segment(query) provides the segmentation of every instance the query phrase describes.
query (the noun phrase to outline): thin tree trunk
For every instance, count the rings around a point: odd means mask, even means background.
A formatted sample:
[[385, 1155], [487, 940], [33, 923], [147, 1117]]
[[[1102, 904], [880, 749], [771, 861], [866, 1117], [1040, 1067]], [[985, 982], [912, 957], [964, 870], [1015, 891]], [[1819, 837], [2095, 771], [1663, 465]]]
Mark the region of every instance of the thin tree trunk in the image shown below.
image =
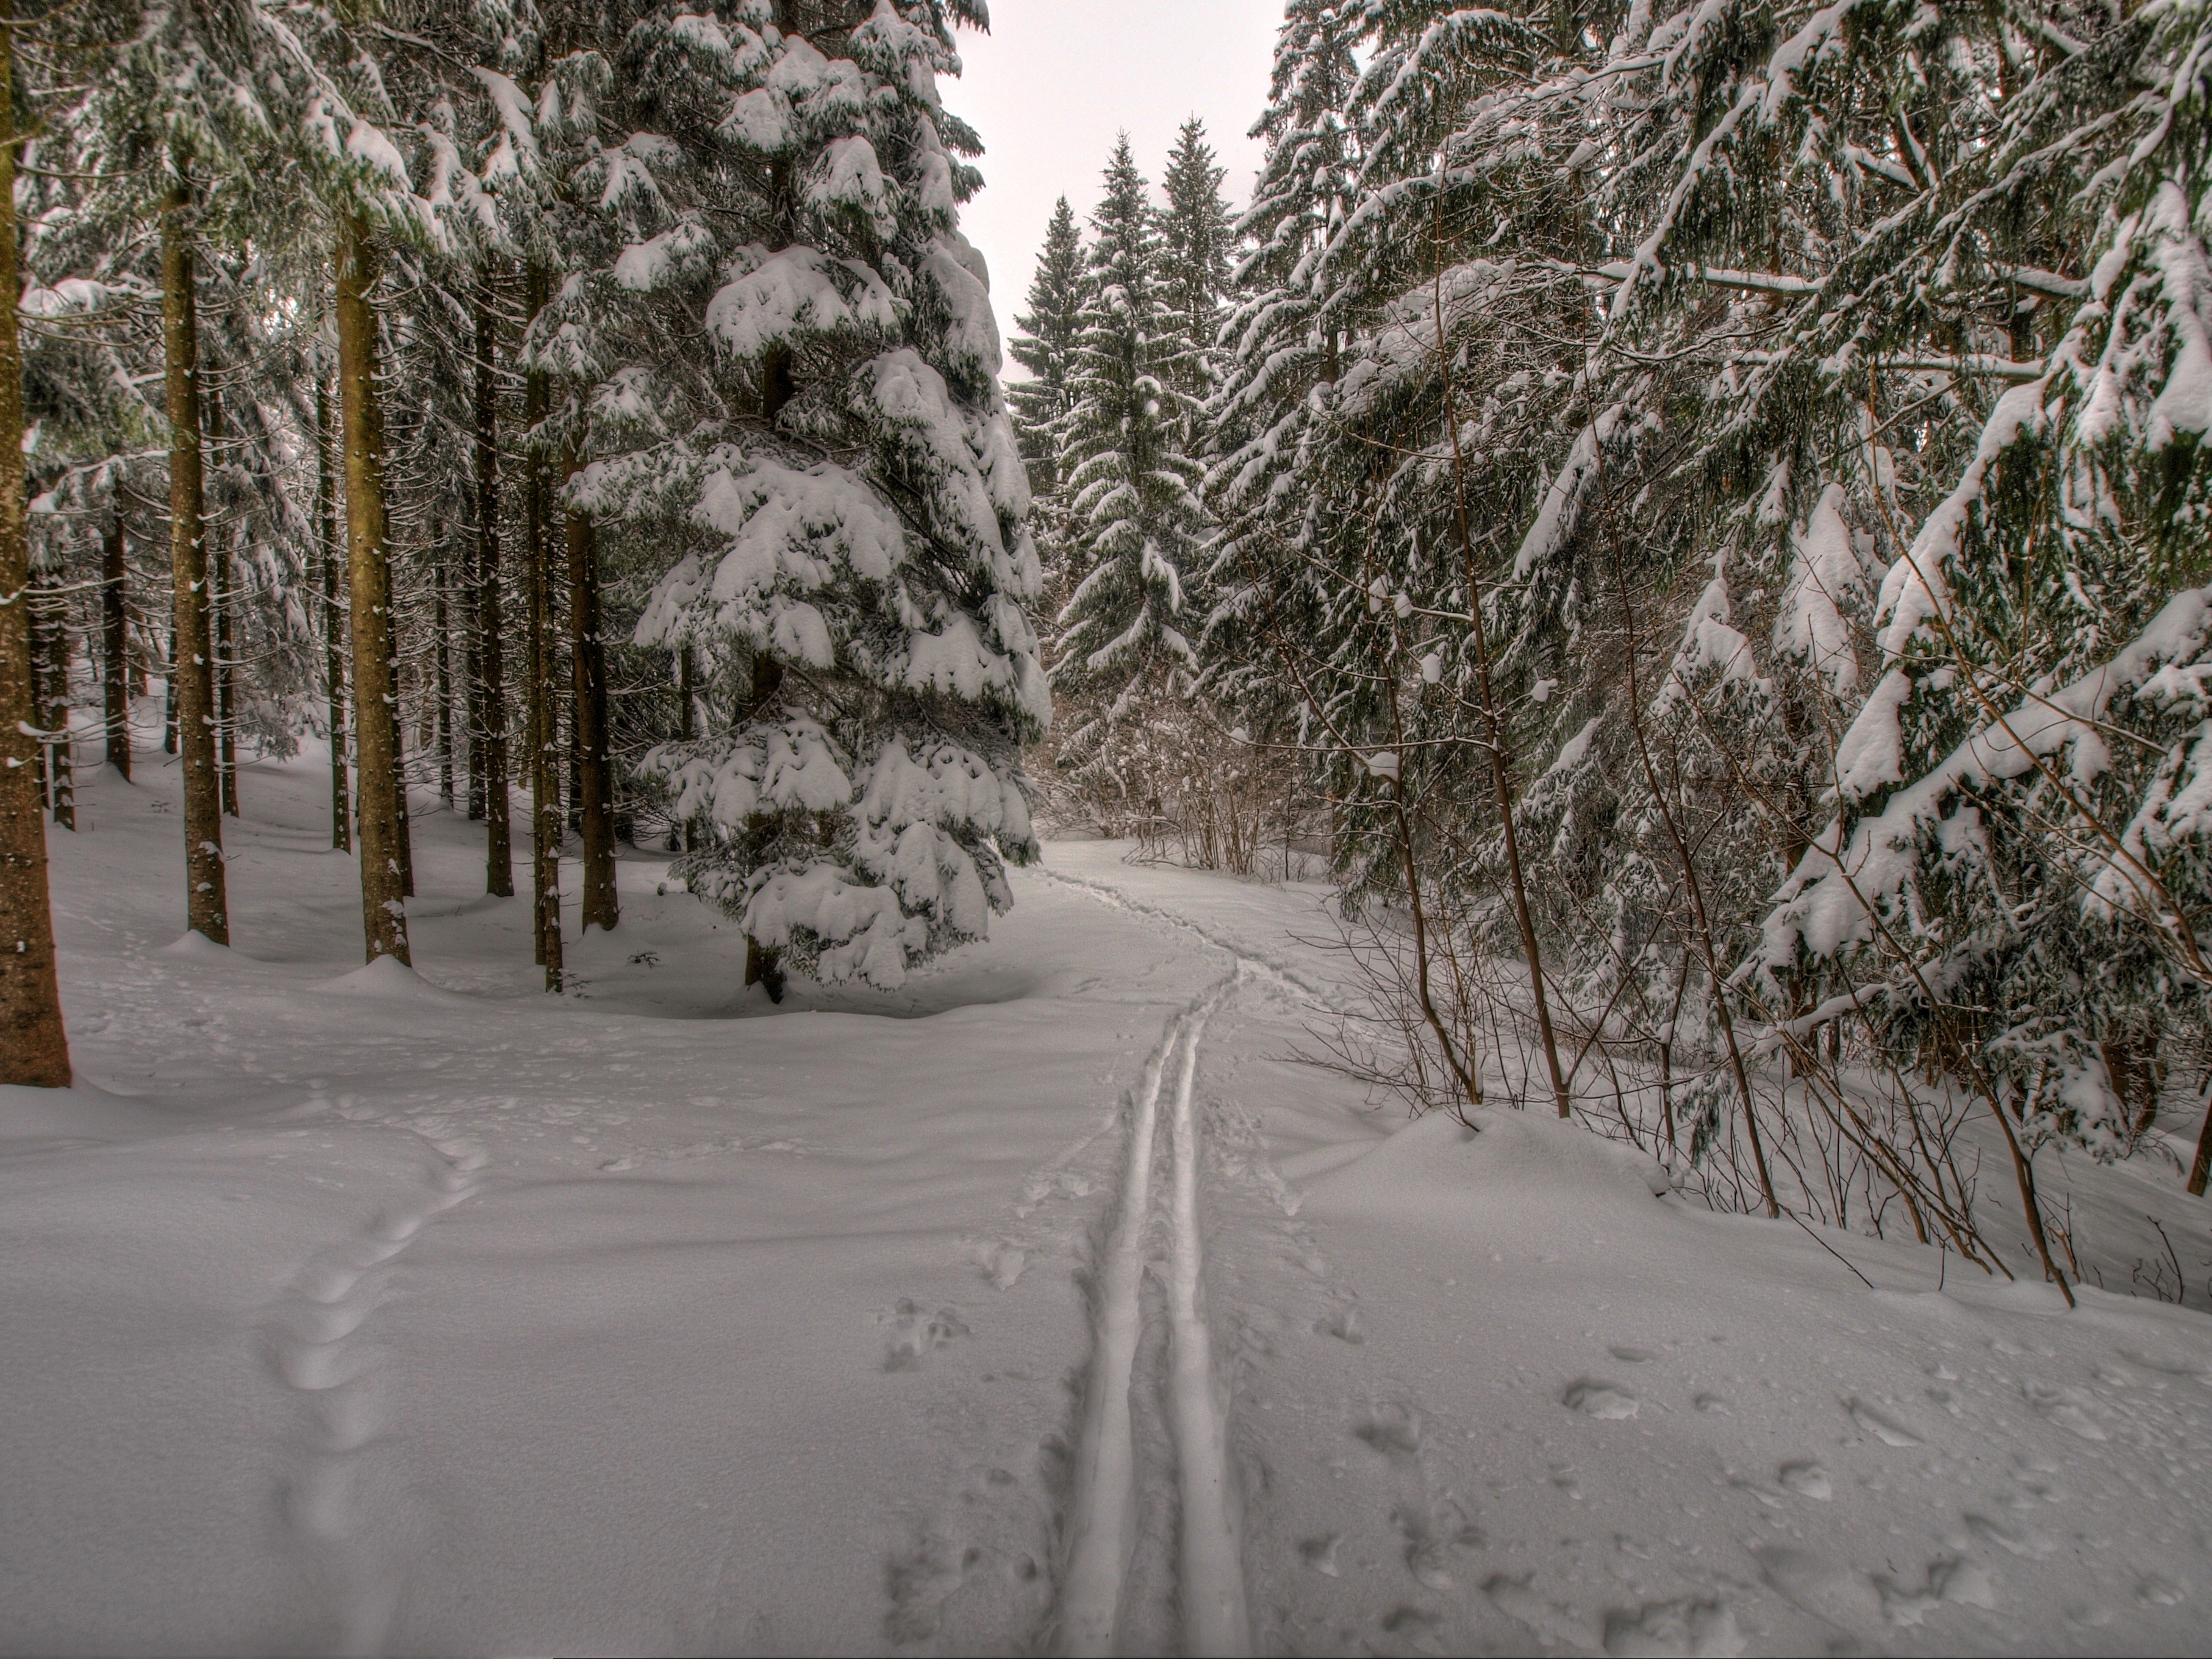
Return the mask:
[[217, 552], [210, 563], [210, 580], [215, 620], [215, 675], [218, 763], [222, 811], [227, 816], [240, 817], [235, 741], [235, 663], [233, 629], [233, 576], [229, 550], [226, 548]]
[[1467, 602], [1475, 651], [1478, 687], [1487, 730], [1489, 763], [1500, 822], [1516, 921], [1525, 955], [1534, 1012], [1559, 1119], [1571, 1116], [1571, 1099], [1559, 1061], [1515, 826], [1505, 724], [1495, 704], [1482, 611], [1481, 585], [1468, 518], [1463, 463], [1443, 323], [1441, 269], [1443, 190], [1437, 191], [1439, 255], [1435, 309], [1437, 364], [1443, 399], [1443, 417], [1451, 447], [1456, 529], [1464, 571]]
[[70, 654], [66, 598], [59, 565], [33, 566], [29, 590], [33, 659], [33, 702], [41, 731], [42, 782], [45, 802], [58, 826], [76, 830], [71, 743], [69, 736]]
[[415, 897], [411, 851], [411, 813], [405, 749], [407, 731], [399, 617], [395, 598], [395, 578], [387, 541], [386, 556], [382, 563], [383, 604], [387, 618], [386, 651], [392, 712], [392, 774], [398, 810], [395, 850], [403, 897]]
[[[750, 722], [769, 706], [781, 687], [784, 671], [781, 663], [765, 651], [758, 651], [751, 659], [750, 690], [744, 721]], [[775, 949], [764, 948], [748, 935], [744, 984], [763, 984], [773, 1002], [781, 1002], [787, 981]], [[749, 822], [745, 833], [749, 860], [757, 859], [763, 834], [763, 820]]]
[[[571, 509], [565, 513], [574, 703], [573, 727], [577, 759], [577, 793], [580, 797], [582, 851], [580, 934], [594, 924], [611, 931], [619, 921], [604, 646], [600, 638], [598, 556], [593, 525], [588, 514]], [[566, 468], [571, 480], [582, 467], [580, 458], [572, 450]]]
[[[688, 743], [695, 740], [696, 730], [696, 657], [691, 643], [687, 638], [678, 647], [678, 741]], [[668, 851], [692, 851], [692, 822], [687, 819], [681, 827], [680, 834], [675, 825], [671, 827]]]
[[434, 621], [435, 634], [434, 667], [436, 691], [436, 742], [438, 754], [441, 798], [448, 811], [455, 805], [455, 767], [452, 710], [453, 689], [449, 633], [451, 621], [449, 602], [450, 570], [444, 545], [442, 523], [434, 525], [433, 539], [438, 561], [434, 567]]
[[[538, 961], [544, 966], [547, 990], [562, 989], [563, 971], [557, 855], [561, 837], [557, 773], [559, 753], [554, 681], [555, 661], [552, 633], [549, 496], [545, 466], [535, 444], [536, 432], [548, 412], [549, 391], [544, 373], [532, 370], [526, 384], [526, 571], [528, 601], [529, 745], [532, 813], [533, 893]], [[532, 323], [547, 300], [547, 272], [533, 263], [527, 272], [526, 312]]]
[[[25, 598], [29, 583], [29, 544], [22, 448], [21, 360], [15, 306], [0, 306], [0, 935], [13, 945], [0, 951], [0, 1084], [67, 1088], [72, 1074], [59, 995], [48, 886], [46, 833], [39, 795], [29, 619]], [[11, 0], [0, 0], [0, 293], [13, 297], [20, 291], [14, 197], [15, 152]]]
[[126, 781], [131, 778], [130, 685], [126, 553], [125, 533], [119, 515], [111, 518], [103, 533], [103, 673], [106, 733], [106, 760]]
[[506, 687], [504, 678], [499, 534], [499, 488], [496, 439], [497, 399], [493, 369], [496, 322], [487, 300], [476, 309], [475, 418], [475, 508], [478, 527], [476, 578], [476, 615], [481, 683], [479, 692], [486, 844], [487, 893], [501, 898], [514, 894]]
[[2208, 1179], [2212, 1179], [2212, 1100], [2208, 1100], [2207, 1110], [2187, 1184], [2187, 1190], [2191, 1196], [2203, 1196], [2207, 1190]]
[[1626, 671], [1630, 723], [1644, 778], [1674, 848], [1690, 905], [1694, 932], [1710, 984], [1713, 1009], [1718, 1019], [1739, 1093], [1743, 1119], [1764, 1202], [1771, 1219], [1779, 1219], [1781, 1213], [1771, 1178], [1757, 1120], [1754, 1098], [1736, 1036], [1709, 917], [1692, 855], [1673, 812], [1672, 797], [1662, 787], [1645, 741], [1636, 667], [1639, 643], [1635, 632], [1632, 609], [1615, 546], [1613, 562], [1627, 633]]
[[465, 815], [470, 822], [481, 821], [484, 814], [483, 736], [483, 676], [480, 631], [477, 623], [476, 559], [472, 545], [465, 545], [459, 558], [458, 623], [463, 641], [462, 693], [466, 756], [464, 792]]
[[[211, 665], [219, 795], [224, 815], [239, 816], [235, 769], [234, 673], [230, 590], [234, 576], [228, 540], [218, 538], [220, 543], [207, 557], [207, 587], [212, 642]], [[212, 466], [220, 473], [225, 436], [222, 402], [219, 394], [203, 400], [204, 457], [212, 453]]]
[[362, 889], [367, 958], [390, 955], [411, 966], [400, 857], [404, 801], [397, 787], [398, 739], [384, 483], [385, 443], [377, 375], [377, 320], [368, 296], [376, 275], [368, 225], [359, 214], [347, 213], [339, 217], [335, 266], [349, 594], [351, 602], [354, 706], [359, 778]]
[[163, 723], [163, 750], [166, 754], [175, 755], [179, 753], [179, 707], [175, 660], [178, 635], [172, 598], [172, 625], [167, 635], [168, 643], [165, 660], [165, 680]]
[[317, 534], [320, 548], [320, 582], [323, 607], [331, 770], [331, 833], [334, 850], [351, 851], [352, 831], [347, 760], [345, 672], [347, 611], [340, 574], [332, 455], [329, 384], [319, 368], [316, 379]]
[[218, 770], [211, 640], [210, 627], [204, 466], [194, 270], [190, 243], [190, 185], [181, 177], [166, 198], [161, 216], [167, 412], [170, 427], [169, 480], [175, 613], [171, 672], [175, 695], [177, 743], [182, 763], [189, 927], [218, 943], [228, 945], [226, 878], [222, 848], [222, 799]]

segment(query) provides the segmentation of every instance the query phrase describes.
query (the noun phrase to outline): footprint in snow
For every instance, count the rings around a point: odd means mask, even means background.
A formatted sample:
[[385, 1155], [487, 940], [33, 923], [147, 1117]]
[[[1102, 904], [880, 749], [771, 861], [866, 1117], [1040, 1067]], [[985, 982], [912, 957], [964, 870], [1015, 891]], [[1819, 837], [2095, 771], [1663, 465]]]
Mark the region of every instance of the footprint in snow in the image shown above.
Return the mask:
[[1393, 1402], [1376, 1405], [1352, 1425], [1352, 1434], [1393, 1461], [1408, 1461], [1418, 1456], [1422, 1442], [1422, 1429], [1419, 1413]]
[[1816, 1462], [1784, 1465], [1778, 1473], [1778, 1479], [1782, 1486], [1801, 1496], [1819, 1501], [1831, 1501], [1833, 1497], [1833, 1488], [1829, 1473]]
[[1333, 1336], [1348, 1344], [1358, 1345], [1364, 1342], [1364, 1334], [1358, 1314], [1355, 1308], [1347, 1306], [1337, 1309], [1314, 1323], [1315, 1334]]
[[1304, 1564], [1325, 1576], [1334, 1578], [1341, 1575], [1336, 1554], [1341, 1541], [1341, 1535], [1331, 1534], [1324, 1536], [1302, 1541], [1298, 1547], [1300, 1558]]
[[1609, 1347], [1608, 1352], [1616, 1361], [1631, 1364], [1649, 1363], [1659, 1357], [1652, 1352], [1630, 1346], [1615, 1345]]
[[1607, 1654], [1620, 1656], [1694, 1656], [1698, 1659], [1733, 1659], [1743, 1652], [1747, 1642], [1738, 1628], [1732, 1607], [1723, 1600], [1650, 1603], [1607, 1614], [1602, 1644]]
[[1640, 1403], [1632, 1392], [1618, 1384], [1584, 1377], [1570, 1385], [1562, 1397], [1562, 1403], [1568, 1408], [1600, 1420], [1621, 1420], [1637, 1416]]
[[887, 1373], [918, 1369], [926, 1355], [955, 1339], [972, 1335], [969, 1328], [949, 1308], [924, 1312], [912, 1299], [902, 1299], [895, 1310], [878, 1314], [878, 1320], [891, 1329], [883, 1367]]
[[1854, 1397], [1843, 1401], [1844, 1408], [1862, 1430], [1893, 1447], [1905, 1448], [1917, 1447], [1923, 1444], [1920, 1438], [1894, 1420]]

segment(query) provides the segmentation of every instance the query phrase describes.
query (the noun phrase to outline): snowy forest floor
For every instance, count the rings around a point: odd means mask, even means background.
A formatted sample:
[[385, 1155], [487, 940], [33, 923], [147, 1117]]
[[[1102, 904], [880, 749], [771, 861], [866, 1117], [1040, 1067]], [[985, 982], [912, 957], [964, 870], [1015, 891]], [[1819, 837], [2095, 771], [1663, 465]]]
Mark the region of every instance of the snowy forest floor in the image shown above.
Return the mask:
[[[248, 766], [228, 839], [234, 950], [180, 939], [177, 774], [153, 754], [137, 784], [88, 775], [82, 834], [53, 836], [55, 902], [78, 1087], [0, 1094], [0, 1647], [9, 1652], [988, 1652], [1087, 1645], [1129, 1652], [2203, 1652], [2212, 1593], [2212, 1323], [2193, 1305], [1996, 1282], [1913, 1245], [1830, 1233], [1871, 1291], [1805, 1231], [1656, 1197], [1628, 1153], [1532, 1112], [1415, 1121], [1293, 1056], [1340, 990], [1310, 889], [1126, 865], [1110, 845], [1054, 844], [993, 935], [893, 997], [798, 984], [781, 1009], [740, 987], [738, 935], [626, 848], [619, 930], [570, 947], [571, 993], [534, 990], [526, 899], [484, 899], [478, 828], [439, 811], [416, 819], [415, 974], [362, 971], [353, 864], [328, 850], [325, 773], [311, 762]], [[2162, 1213], [2196, 1284], [2207, 1228], [2169, 1171], [2073, 1169], [2077, 1214]], [[2124, 1287], [2137, 1241], [2118, 1237], [2105, 1276]]]

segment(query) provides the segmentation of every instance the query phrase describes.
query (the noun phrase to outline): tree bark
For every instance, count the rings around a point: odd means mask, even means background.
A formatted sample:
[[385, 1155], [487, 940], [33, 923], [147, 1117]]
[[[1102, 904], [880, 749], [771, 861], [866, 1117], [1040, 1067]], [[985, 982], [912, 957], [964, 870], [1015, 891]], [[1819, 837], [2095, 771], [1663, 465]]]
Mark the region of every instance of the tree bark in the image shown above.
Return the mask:
[[173, 596], [172, 606], [172, 625], [168, 632], [168, 644], [165, 659], [163, 730], [163, 752], [170, 756], [179, 754], [178, 720], [178, 692], [175, 670], [175, 659], [178, 633], [176, 627]]
[[475, 508], [477, 523], [476, 621], [480, 674], [479, 702], [486, 844], [486, 892], [501, 898], [514, 894], [506, 692], [504, 679], [499, 539], [499, 489], [496, 440], [497, 397], [493, 367], [496, 323], [488, 301], [478, 303], [475, 316]]
[[[691, 643], [687, 638], [678, 647], [678, 741], [688, 743], [695, 740], [696, 733], [696, 657]], [[676, 826], [671, 826], [667, 851], [692, 851], [693, 831], [690, 820], [686, 820], [679, 831]]]
[[408, 791], [399, 618], [395, 602], [395, 580], [387, 539], [386, 556], [381, 562], [383, 605], [387, 620], [386, 639], [392, 719], [392, 772], [398, 811], [395, 850], [402, 894], [408, 899], [415, 896], [411, 851], [411, 813]]
[[359, 214], [340, 215], [335, 254], [339, 393], [342, 421], [356, 752], [359, 779], [362, 893], [367, 959], [390, 955], [411, 966], [400, 854], [404, 798], [397, 787], [397, 710], [391, 651], [390, 590], [384, 487], [385, 443], [377, 375], [377, 320], [368, 296], [376, 275], [368, 225]]
[[111, 518], [103, 533], [103, 674], [106, 761], [127, 781], [131, 776], [130, 686], [126, 544], [120, 515]]
[[50, 565], [33, 569], [29, 593], [33, 635], [34, 718], [44, 735], [41, 741], [43, 781], [46, 803], [58, 827], [76, 830], [71, 743], [69, 736], [70, 653], [66, 597], [60, 566]]
[[2212, 1101], [2208, 1101], [2208, 1106], [2187, 1184], [2187, 1190], [2191, 1196], [2203, 1196], [2206, 1192], [2209, 1178], [2212, 1178]]
[[[46, 839], [37, 773], [29, 620], [25, 598], [30, 578], [26, 483], [22, 457], [21, 360], [15, 306], [0, 306], [0, 1084], [66, 1088], [72, 1079], [58, 988], [48, 886]], [[15, 151], [11, 0], [0, 0], [0, 292], [12, 297], [20, 291], [14, 197]]]
[[319, 369], [316, 380], [317, 535], [320, 548], [320, 584], [323, 606], [331, 771], [331, 839], [334, 850], [349, 852], [353, 845], [347, 759], [345, 674], [347, 609], [339, 574], [338, 539], [335, 524], [336, 492], [334, 488], [329, 385]]
[[[765, 651], [755, 653], [751, 662], [750, 691], [744, 718], [748, 723], [769, 706], [780, 690], [784, 673], [782, 663]], [[763, 947], [748, 935], [744, 984], [763, 984], [772, 1001], [780, 1004], [785, 993], [786, 977], [779, 963], [780, 951]], [[757, 820], [748, 824], [745, 832], [750, 862], [759, 860], [763, 830]]]
[[210, 586], [215, 621], [214, 668], [222, 811], [228, 816], [240, 817], [235, 742], [235, 662], [233, 628], [232, 569], [228, 548], [217, 551], [210, 563]]
[[171, 681], [175, 692], [177, 741], [183, 777], [189, 927], [220, 944], [229, 944], [213, 681], [213, 647], [210, 628], [204, 465], [194, 269], [190, 242], [191, 186], [181, 176], [164, 202], [161, 216], [166, 398], [170, 432], [169, 478], [175, 625], [172, 645]]
[[[239, 816], [235, 768], [231, 599], [232, 572], [228, 543], [210, 550], [206, 560], [207, 589], [213, 647], [210, 656], [217, 761], [216, 771], [222, 812], [228, 816]], [[213, 467], [220, 472], [225, 435], [222, 403], [219, 395], [203, 399], [204, 468], [210, 463], [205, 457], [211, 451]]]
[[[545, 989], [555, 992], [562, 989], [563, 972], [557, 854], [561, 838], [558, 780], [559, 748], [555, 696], [551, 605], [549, 494], [544, 463], [537, 446], [537, 431], [549, 412], [549, 391], [545, 376], [533, 368], [526, 380], [526, 572], [528, 609], [529, 747], [532, 813], [533, 893], [538, 959], [545, 969]], [[526, 274], [526, 313], [532, 324], [548, 299], [549, 278], [543, 268], [532, 264]]]
[[[612, 931], [619, 919], [604, 645], [599, 633], [599, 562], [593, 524], [588, 514], [571, 509], [565, 512], [575, 747], [582, 822], [581, 932], [594, 925]], [[572, 449], [566, 469], [572, 481], [583, 465]]]
[[455, 805], [455, 776], [450, 641], [450, 568], [444, 543], [442, 522], [434, 525], [433, 541], [437, 561], [434, 566], [434, 620], [435, 635], [434, 664], [437, 702], [435, 726], [441, 802], [449, 811]]

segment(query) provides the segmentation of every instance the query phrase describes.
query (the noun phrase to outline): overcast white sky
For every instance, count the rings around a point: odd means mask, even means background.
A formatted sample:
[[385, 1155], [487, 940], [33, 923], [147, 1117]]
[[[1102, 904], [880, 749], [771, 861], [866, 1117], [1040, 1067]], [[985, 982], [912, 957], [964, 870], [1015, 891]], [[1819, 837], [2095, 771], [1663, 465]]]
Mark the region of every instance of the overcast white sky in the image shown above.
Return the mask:
[[987, 148], [980, 161], [987, 185], [963, 211], [962, 228], [988, 259], [1001, 334], [1010, 342], [1054, 202], [1063, 192], [1085, 226], [1115, 134], [1127, 128], [1140, 170], [1156, 186], [1181, 122], [1196, 113], [1229, 174], [1224, 187], [1234, 209], [1242, 210], [1261, 148], [1244, 135], [1263, 107], [1284, 0], [990, 0], [992, 33], [958, 32], [964, 75], [941, 86], [947, 105], [976, 128]]

